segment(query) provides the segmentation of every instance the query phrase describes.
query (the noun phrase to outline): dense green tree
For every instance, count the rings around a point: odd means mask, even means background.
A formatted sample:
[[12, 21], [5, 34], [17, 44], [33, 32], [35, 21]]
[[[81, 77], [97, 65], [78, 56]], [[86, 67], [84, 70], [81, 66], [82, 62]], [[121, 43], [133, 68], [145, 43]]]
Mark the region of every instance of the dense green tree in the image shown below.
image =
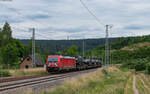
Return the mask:
[[7, 44], [12, 42], [13, 40], [12, 35], [12, 31], [10, 25], [6, 22], [3, 27], [1, 34], [1, 46], [6, 46]]
[[31, 52], [30, 51], [28, 46], [24, 46], [24, 57], [28, 56]]
[[72, 47], [67, 50], [67, 55], [72, 56], [77, 56], [78, 54], [78, 47], [74, 45]]
[[10, 26], [9, 23], [6, 22], [3, 27], [1, 31], [0, 29], [0, 60], [1, 64], [4, 64], [2, 65], [7, 66], [9, 64], [12, 68], [12, 66], [14, 67], [20, 64], [17, 63], [20, 61], [17, 61], [21, 59], [20, 58], [24, 56], [24, 51], [25, 49], [23, 45], [21, 44], [19, 40], [12, 38], [12, 31]]
[[145, 59], [136, 59], [134, 62], [135, 70], [137, 71], [141, 71], [146, 69], [146, 66], [148, 62], [147, 59], [143, 58]]
[[3, 64], [5, 67], [9, 65], [12, 67], [10, 68], [14, 68], [18, 66], [16, 65], [19, 65], [19, 56], [18, 58], [19, 54], [19, 51], [16, 45], [17, 44], [8, 44], [7, 46], [3, 47], [2, 51], [3, 63]]
[[13, 40], [16, 41], [13, 43], [15, 43], [18, 50], [18, 57], [20, 57], [21, 58], [25, 56], [25, 48], [21, 43], [20, 41], [16, 39], [17, 40]]
[[45, 63], [47, 60], [47, 56], [49, 55], [47, 50], [45, 49], [44, 48], [44, 52], [42, 57]]
[[1, 51], [2, 51], [0, 47], [0, 66], [1, 68], [2, 66], [2, 52]]
[[146, 66], [147, 73], [150, 74], [150, 61]]
[[150, 57], [150, 47], [144, 46], [146, 47], [139, 47], [136, 49], [137, 50], [133, 52], [135, 53], [134, 56], [136, 58], [143, 58]]
[[2, 45], [2, 31], [0, 27], [0, 48]]

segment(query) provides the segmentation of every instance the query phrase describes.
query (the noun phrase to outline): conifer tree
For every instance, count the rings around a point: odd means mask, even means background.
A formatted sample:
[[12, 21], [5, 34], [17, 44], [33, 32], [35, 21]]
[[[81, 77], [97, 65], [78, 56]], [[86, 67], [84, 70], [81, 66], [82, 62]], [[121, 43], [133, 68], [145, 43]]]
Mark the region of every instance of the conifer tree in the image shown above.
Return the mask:
[[2, 31], [0, 27], [0, 48], [2, 45]]
[[1, 34], [2, 39], [1, 40], [2, 46], [5, 46], [13, 41], [12, 35], [12, 31], [10, 25], [6, 22], [3, 27]]

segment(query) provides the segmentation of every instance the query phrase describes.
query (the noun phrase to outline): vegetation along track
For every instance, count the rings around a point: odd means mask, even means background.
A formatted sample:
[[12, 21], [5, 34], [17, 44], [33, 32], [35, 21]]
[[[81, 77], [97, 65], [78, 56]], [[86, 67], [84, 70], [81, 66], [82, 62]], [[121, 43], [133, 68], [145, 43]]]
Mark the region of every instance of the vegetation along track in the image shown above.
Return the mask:
[[13, 77], [8, 77], [0, 78], [0, 85], [2, 83], [14, 81], [22, 80], [34, 78], [42, 77], [49, 76], [47, 75], [29, 75], [31, 76], [27, 76]]
[[34, 85], [46, 82], [54, 81], [58, 80], [63, 79], [74, 76], [81, 73], [86, 73], [92, 70], [85, 70], [85, 71], [71, 72], [63, 74], [58, 75], [54, 75], [43, 77], [30, 79], [15, 81], [5, 83], [1, 83], [0, 86], [0, 92], [9, 90], [18, 88], [27, 86]]

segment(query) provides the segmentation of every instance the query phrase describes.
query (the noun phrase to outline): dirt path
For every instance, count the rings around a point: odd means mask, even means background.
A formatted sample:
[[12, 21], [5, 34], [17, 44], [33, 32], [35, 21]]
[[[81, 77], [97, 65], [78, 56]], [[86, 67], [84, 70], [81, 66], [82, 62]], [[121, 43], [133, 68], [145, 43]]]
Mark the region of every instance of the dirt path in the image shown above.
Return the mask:
[[130, 88], [132, 88], [129, 83], [130, 83], [130, 80], [132, 80], [132, 77], [130, 77], [127, 82], [125, 86], [124, 93], [124, 94], [128, 94]]
[[139, 94], [138, 89], [136, 87], [136, 75], [134, 75], [133, 80], [133, 88], [134, 94]]
[[144, 81], [140, 78], [140, 80], [143, 84], [146, 89], [149, 90], [148, 86], [146, 85]]

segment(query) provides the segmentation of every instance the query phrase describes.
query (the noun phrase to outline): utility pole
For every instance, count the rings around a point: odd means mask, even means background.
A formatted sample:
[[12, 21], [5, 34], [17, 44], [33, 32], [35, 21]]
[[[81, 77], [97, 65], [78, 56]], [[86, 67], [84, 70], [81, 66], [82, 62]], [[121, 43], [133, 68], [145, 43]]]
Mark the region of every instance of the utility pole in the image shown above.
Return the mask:
[[111, 44], [109, 44], [109, 57], [110, 57], [109, 61], [111, 66], [112, 66], [112, 59], [111, 48]]
[[85, 40], [83, 38], [83, 57], [85, 57]]
[[69, 36], [67, 36], [67, 40], [69, 40]]
[[32, 68], [36, 67], [35, 66], [35, 28], [30, 28], [30, 31], [32, 31]]
[[108, 33], [110, 27], [111, 29], [111, 26], [110, 25], [106, 25], [106, 31], [105, 44], [105, 67], [103, 68], [108, 69], [110, 61], [109, 47], [109, 31]]

